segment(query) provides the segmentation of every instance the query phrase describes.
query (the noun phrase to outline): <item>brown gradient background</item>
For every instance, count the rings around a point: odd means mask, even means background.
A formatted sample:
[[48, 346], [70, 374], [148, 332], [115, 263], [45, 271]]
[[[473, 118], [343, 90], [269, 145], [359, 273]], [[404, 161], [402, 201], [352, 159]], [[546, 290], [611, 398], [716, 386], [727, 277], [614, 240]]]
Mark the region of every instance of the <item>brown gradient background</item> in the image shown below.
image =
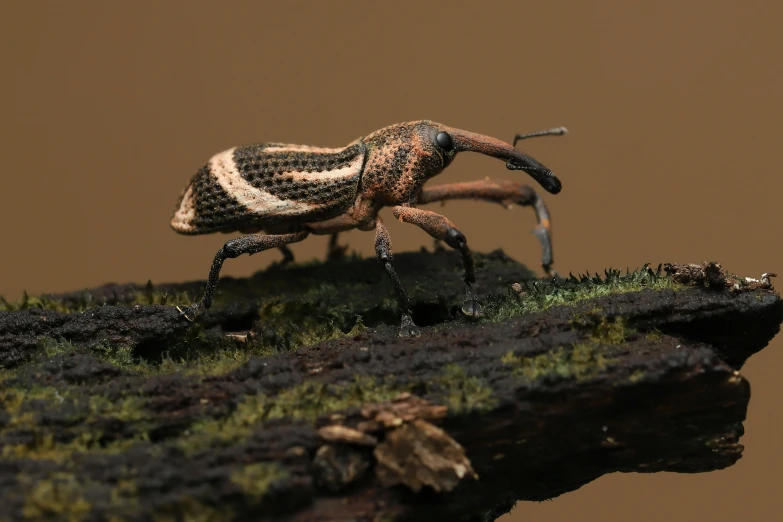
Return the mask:
[[[250, 141], [279, 141], [336, 147], [390, 123], [423, 118], [509, 140], [516, 134], [565, 124], [569, 136], [528, 141], [522, 148], [557, 172], [564, 185], [561, 195], [546, 197], [554, 218], [556, 268], [566, 273], [640, 266], [644, 263], [720, 261], [730, 271], [757, 278], [764, 271], [783, 272], [779, 231], [781, 191], [779, 143], [781, 135], [783, 79], [781, 21], [783, 3], [742, 1], [452, 2], [5, 2], [0, 37], [0, 148], [2, 163], [0, 194], [0, 294], [17, 299], [25, 288], [32, 293], [66, 291], [116, 281], [158, 282], [205, 278], [213, 255], [227, 236], [180, 237], [167, 226], [175, 201], [196, 169], [216, 152]], [[520, 503], [503, 521], [601, 520], [606, 521], [772, 520], [779, 516], [782, 425], [779, 410], [783, 365], [780, 338], [743, 368], [753, 393], [746, 424], [745, 455], [733, 468], [708, 474], [612, 474], [548, 503]], [[537, 268], [540, 249], [530, 230], [535, 222], [532, 212], [473, 202], [453, 202], [442, 210], [461, 227], [475, 251], [499, 248]], [[515, 178], [498, 160], [464, 153], [434, 184], [485, 177]], [[385, 211], [396, 253], [432, 245], [424, 232], [396, 221]], [[226, 262], [223, 275], [247, 275], [281, 257], [277, 251]], [[292, 247], [299, 260], [324, 256], [326, 237], [313, 237]], [[363, 255], [373, 255], [373, 234], [351, 231], [342, 238]]]

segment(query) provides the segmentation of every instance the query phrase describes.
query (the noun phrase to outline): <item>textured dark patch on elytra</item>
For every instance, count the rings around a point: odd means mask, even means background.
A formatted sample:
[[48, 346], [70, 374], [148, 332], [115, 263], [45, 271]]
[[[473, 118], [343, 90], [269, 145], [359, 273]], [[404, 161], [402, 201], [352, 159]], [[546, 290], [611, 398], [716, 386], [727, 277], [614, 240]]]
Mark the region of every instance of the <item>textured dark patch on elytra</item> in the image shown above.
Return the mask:
[[212, 174], [209, 165], [205, 165], [196, 173], [191, 182], [191, 187], [193, 192], [195, 215], [191, 223], [199, 232], [204, 233], [210, 231], [231, 230], [237, 222], [253, 220], [254, 214], [237, 202], [235, 198], [223, 189]]
[[[290, 151], [267, 151], [268, 146], [260, 145], [249, 145], [237, 147], [234, 152], [233, 158], [241, 176], [256, 188], [267, 188], [273, 178], [286, 172], [296, 171], [311, 173], [323, 173], [325, 179], [329, 178], [329, 172], [346, 167], [364, 152], [364, 147], [360, 142], [336, 152]], [[360, 169], [357, 169], [356, 177], [360, 176]]]
[[[218, 183], [207, 163], [192, 177], [191, 186], [195, 216], [189, 221], [193, 228], [191, 234], [202, 234], [221, 231], [226, 232], [293, 221], [318, 221], [335, 217], [347, 209], [356, 200], [362, 169], [361, 165], [357, 167], [355, 174], [342, 178], [329, 177], [329, 171], [345, 167], [356, 161], [365, 151], [363, 143], [357, 143], [335, 153], [303, 152], [264, 152], [269, 146], [280, 146], [280, 144], [260, 144], [243, 146], [235, 149], [233, 157], [238, 172], [254, 188], [285, 201], [311, 205], [311, 209], [304, 209], [295, 216], [284, 216], [262, 209], [249, 209], [240, 203]], [[295, 171], [323, 172], [323, 179], [302, 181], [285, 172]]]
[[[238, 172], [253, 187], [283, 200], [316, 205], [318, 218], [331, 217], [346, 209], [356, 199], [363, 165], [359, 164], [352, 176], [334, 178], [329, 173], [349, 166], [366, 152], [363, 143], [357, 143], [335, 152], [299, 151], [267, 151], [269, 144], [256, 144], [237, 147], [233, 156]], [[296, 179], [290, 172], [322, 173], [319, 179], [305, 181]]]

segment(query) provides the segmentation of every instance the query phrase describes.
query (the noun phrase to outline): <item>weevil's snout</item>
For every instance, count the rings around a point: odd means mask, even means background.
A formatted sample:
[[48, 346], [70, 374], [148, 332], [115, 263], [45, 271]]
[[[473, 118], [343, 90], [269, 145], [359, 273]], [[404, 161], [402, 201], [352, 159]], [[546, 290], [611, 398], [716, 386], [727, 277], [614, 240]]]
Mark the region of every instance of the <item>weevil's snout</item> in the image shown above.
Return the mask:
[[534, 178], [546, 190], [550, 193], [555, 194], [559, 193], [562, 188], [561, 182], [548, 168], [533, 158], [523, 153], [519, 152], [518, 154], [507, 161], [506, 167], [510, 170], [523, 170]]
[[456, 152], [467, 151], [476, 152], [507, 161], [506, 166], [509, 170], [522, 170], [530, 175], [549, 193], [556, 194], [560, 192], [562, 187], [561, 183], [552, 171], [536, 160], [507, 143], [492, 137], [456, 129], [449, 129], [449, 133], [454, 141]]

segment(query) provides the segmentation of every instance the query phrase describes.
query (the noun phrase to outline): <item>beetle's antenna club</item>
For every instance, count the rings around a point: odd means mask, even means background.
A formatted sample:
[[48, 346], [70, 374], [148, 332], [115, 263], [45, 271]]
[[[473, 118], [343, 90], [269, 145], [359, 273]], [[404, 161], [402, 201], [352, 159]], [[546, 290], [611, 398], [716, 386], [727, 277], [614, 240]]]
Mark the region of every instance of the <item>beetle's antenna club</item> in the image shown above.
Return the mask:
[[557, 135], [561, 136], [567, 133], [568, 131], [566, 127], [558, 127], [550, 129], [526, 134], [516, 134], [513, 144], [515, 146], [518, 141], [529, 138], [542, 136]]

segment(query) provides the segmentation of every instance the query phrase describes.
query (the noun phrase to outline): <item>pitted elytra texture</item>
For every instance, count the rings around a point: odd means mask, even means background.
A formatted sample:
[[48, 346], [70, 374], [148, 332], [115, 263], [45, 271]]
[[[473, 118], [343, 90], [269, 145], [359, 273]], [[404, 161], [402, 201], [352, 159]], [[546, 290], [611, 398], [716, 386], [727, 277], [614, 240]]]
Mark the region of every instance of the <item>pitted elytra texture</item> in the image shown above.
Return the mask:
[[172, 220], [172, 227], [178, 232], [186, 234], [199, 234], [215, 232], [230, 229], [240, 223], [253, 219], [253, 214], [235, 200], [233, 195], [226, 191], [218, 182], [211, 172], [209, 165], [204, 165], [194, 176], [189, 187], [180, 199], [177, 206], [178, 210]]
[[[473, 151], [504, 160], [509, 170], [525, 170], [550, 193], [560, 192], [560, 183], [550, 170], [512, 145], [490, 137], [450, 127], [426, 119], [388, 126], [337, 149], [271, 142], [234, 147], [215, 155], [194, 176], [178, 202], [171, 224], [177, 232], [189, 235], [233, 231], [252, 234], [229, 241], [218, 252], [213, 261], [204, 295], [201, 301], [180, 312], [191, 320], [210, 305], [224, 259], [278, 247], [288, 263], [294, 258], [286, 244], [303, 240], [310, 234], [331, 234], [330, 258], [343, 250], [336, 244], [336, 234], [347, 229], [376, 230], [376, 252], [394, 287], [403, 310], [401, 335], [419, 335], [412, 320], [409, 302], [391, 264], [391, 241], [378, 213], [382, 207], [393, 206], [395, 218], [418, 226], [435, 238], [446, 242], [461, 253], [465, 270], [465, 300], [463, 312], [471, 316], [481, 315], [481, 308], [471, 286], [474, 280], [472, 256], [462, 233], [449, 220], [437, 213], [415, 209], [416, 203], [462, 199], [481, 199], [509, 206], [515, 203], [533, 207], [538, 220], [537, 234], [543, 246], [542, 266], [549, 276], [552, 262], [549, 214], [544, 203], [530, 187], [520, 183], [488, 180], [472, 183], [451, 184], [425, 189], [425, 183], [449, 166], [458, 152]], [[565, 134], [564, 127], [527, 135], [517, 135], [514, 141], [534, 136]]]

